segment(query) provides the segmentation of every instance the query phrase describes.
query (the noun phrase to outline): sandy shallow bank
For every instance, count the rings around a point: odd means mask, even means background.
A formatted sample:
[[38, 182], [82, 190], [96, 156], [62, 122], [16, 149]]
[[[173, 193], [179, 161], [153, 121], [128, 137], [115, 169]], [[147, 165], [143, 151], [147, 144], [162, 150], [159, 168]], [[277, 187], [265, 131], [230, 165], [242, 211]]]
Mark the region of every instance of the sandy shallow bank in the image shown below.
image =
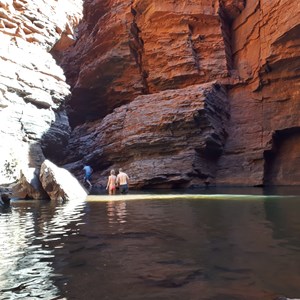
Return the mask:
[[142, 200], [176, 200], [180, 199], [187, 200], [241, 200], [245, 201], [254, 200], [261, 200], [286, 198], [297, 197], [291, 195], [287, 196], [271, 195], [247, 195], [225, 194], [209, 194], [211, 195], [203, 194], [134, 194], [128, 195], [91, 195], [87, 196], [86, 201], [93, 202], [119, 201]]

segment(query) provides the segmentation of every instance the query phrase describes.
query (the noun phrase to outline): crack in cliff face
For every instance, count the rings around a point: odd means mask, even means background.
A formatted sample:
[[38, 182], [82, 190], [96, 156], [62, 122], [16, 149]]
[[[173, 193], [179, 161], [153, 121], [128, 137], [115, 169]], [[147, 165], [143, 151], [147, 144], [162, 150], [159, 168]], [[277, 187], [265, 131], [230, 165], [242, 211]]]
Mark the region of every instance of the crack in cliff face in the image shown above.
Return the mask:
[[246, 0], [219, 0], [220, 7], [218, 13], [220, 18], [221, 28], [224, 43], [225, 47], [225, 51], [227, 67], [228, 71], [232, 70], [234, 65], [233, 60], [232, 39], [231, 41], [232, 36], [231, 27], [232, 23], [236, 17], [240, 15], [245, 8], [246, 4]]
[[240, 15], [240, 14], [244, 9], [246, 5], [246, 0], [219, 0], [219, 4], [222, 12], [224, 16], [227, 20], [230, 25], [234, 19]]
[[193, 39], [193, 26], [190, 24], [188, 24], [188, 44], [190, 45], [192, 53], [192, 57], [194, 58], [196, 70], [197, 69], [199, 73], [200, 71], [200, 58], [199, 54], [196, 49]]
[[221, 10], [219, 13], [221, 25], [221, 30], [222, 32], [225, 49], [226, 60], [227, 68], [228, 71], [233, 69], [232, 48], [231, 45], [232, 44], [231, 37], [230, 26], [227, 24], [226, 23], [225, 18]]
[[146, 71], [143, 64], [143, 60], [144, 44], [143, 40], [140, 36], [140, 32], [141, 32], [137, 24], [136, 18], [138, 13], [137, 13], [132, 4], [131, 9], [131, 13], [133, 18], [130, 27], [130, 33], [133, 39], [129, 40], [129, 45], [131, 52], [135, 59], [136, 63], [137, 64], [141, 75], [141, 79], [143, 86], [142, 93], [144, 94], [148, 94], [149, 92], [148, 81], [147, 83], [148, 74], [147, 69]]

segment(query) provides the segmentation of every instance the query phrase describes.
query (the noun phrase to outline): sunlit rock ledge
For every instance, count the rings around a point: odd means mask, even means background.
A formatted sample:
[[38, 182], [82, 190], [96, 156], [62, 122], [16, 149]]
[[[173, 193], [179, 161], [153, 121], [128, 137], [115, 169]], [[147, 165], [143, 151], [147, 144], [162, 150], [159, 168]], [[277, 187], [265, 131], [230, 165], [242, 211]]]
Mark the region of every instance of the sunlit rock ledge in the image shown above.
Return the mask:
[[27, 174], [27, 168], [39, 168], [46, 157], [60, 156], [67, 143], [70, 131], [69, 123], [64, 106], [65, 99], [70, 96], [70, 88], [66, 81], [62, 68], [58, 66], [51, 52], [58, 48], [62, 49], [64, 44], [70, 45], [71, 40], [76, 41], [76, 33], [74, 29], [78, 24], [82, 16], [82, 0], [40, 1], [14, 0], [0, 0], [0, 134], [0, 185], [8, 185], [20, 179], [21, 169]]
[[69, 200], [75, 201], [78, 200], [82, 200], [86, 198], [87, 194], [86, 190], [84, 188], [70, 172], [63, 168], [58, 168], [55, 164], [48, 160], [45, 160], [42, 164], [40, 169], [33, 169], [35, 168], [28, 169], [22, 172], [21, 178], [18, 183], [13, 187], [13, 197], [21, 199], [32, 199]]

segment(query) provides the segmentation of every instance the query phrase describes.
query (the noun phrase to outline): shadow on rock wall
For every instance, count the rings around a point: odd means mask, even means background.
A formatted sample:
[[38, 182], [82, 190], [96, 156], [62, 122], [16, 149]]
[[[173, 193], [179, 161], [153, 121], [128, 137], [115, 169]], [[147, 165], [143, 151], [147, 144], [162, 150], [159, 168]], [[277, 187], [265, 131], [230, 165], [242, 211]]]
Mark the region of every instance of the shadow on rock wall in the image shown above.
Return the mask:
[[300, 149], [300, 127], [296, 127], [278, 131], [274, 133], [272, 141], [272, 149], [265, 152], [265, 164], [264, 185], [300, 185], [300, 155], [299, 157]]

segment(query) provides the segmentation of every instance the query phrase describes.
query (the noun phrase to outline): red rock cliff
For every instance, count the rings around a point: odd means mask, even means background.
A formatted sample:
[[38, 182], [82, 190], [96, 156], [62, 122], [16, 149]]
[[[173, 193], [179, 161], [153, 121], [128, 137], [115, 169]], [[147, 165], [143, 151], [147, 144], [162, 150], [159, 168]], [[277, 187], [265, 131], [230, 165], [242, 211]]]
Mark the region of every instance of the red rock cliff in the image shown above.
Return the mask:
[[300, 4], [297, 0], [273, 1], [252, 1], [248, 0], [245, 8], [232, 25], [232, 51], [234, 62], [234, 67], [239, 83], [229, 90], [229, 95], [231, 110], [231, 116], [225, 150], [218, 167], [217, 182], [222, 183], [257, 185], [266, 184], [300, 184], [300, 97], [299, 91], [300, 83], [299, 79], [300, 61]]
[[73, 95], [70, 105], [75, 108], [70, 120], [75, 125], [83, 122], [87, 119], [98, 119], [112, 112], [114, 108], [131, 101], [138, 95], [155, 93], [168, 89], [179, 89], [195, 84], [208, 82], [227, 75], [227, 67], [226, 46], [224, 42], [222, 23], [218, 13], [219, 7], [218, 1], [195, 1], [101, 1], [86, 2], [85, 9], [85, 18], [81, 25], [79, 39], [74, 48], [69, 51], [62, 63], [72, 88]]
[[273, 184], [300, 184], [299, 163], [299, 55], [300, 11], [298, 1], [205, 0], [199, 1], [143, 0], [123, 1], [113, 0], [101, 1], [94, 0], [85, 3], [84, 18], [79, 28], [77, 43], [59, 58], [72, 88], [69, 113], [71, 123], [74, 129], [69, 148], [68, 166], [75, 171], [79, 170], [83, 158], [93, 165], [100, 183], [111, 169], [121, 166], [128, 170], [136, 186], [191, 186], [205, 183], [250, 185]]

